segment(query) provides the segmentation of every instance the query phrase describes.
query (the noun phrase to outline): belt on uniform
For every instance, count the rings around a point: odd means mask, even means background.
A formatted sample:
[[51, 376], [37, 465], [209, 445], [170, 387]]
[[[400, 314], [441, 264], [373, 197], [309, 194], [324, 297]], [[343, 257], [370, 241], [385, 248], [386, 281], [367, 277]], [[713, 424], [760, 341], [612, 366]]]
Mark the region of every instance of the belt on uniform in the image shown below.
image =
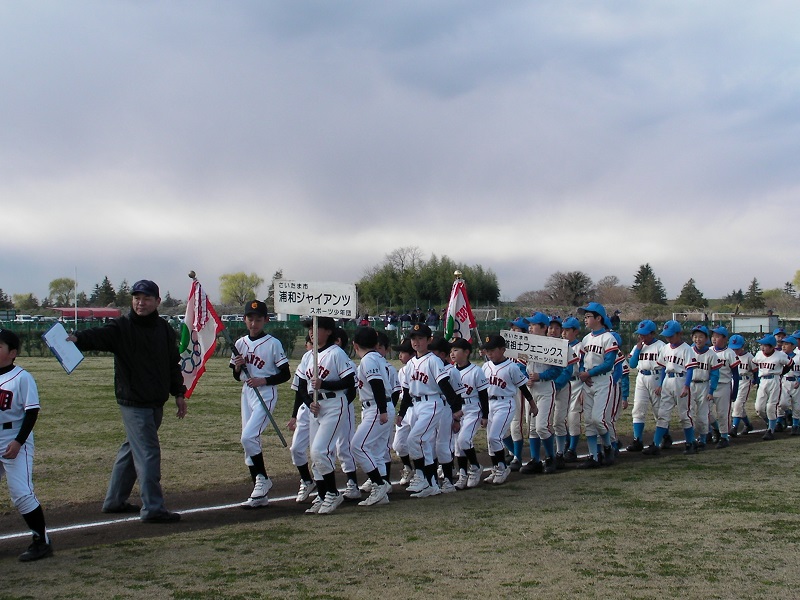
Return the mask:
[[772, 379], [776, 376], [773, 374], [767, 374], [769, 375], [764, 375], [760, 376], [760, 379]]
[[2, 425], [2, 429], [6, 430], [7, 429], [12, 429], [13, 427], [13, 423], [11, 422], [4, 422]]
[[430, 394], [428, 395], [424, 395], [416, 397], [412, 397], [412, 402], [417, 402], [431, 399], [436, 400], [440, 398], [440, 396], [438, 395]]
[[638, 373], [647, 376], [653, 375], [657, 375], [661, 372], [658, 370], [652, 370], [642, 369], [638, 371]]
[[745, 380], [750, 380], [751, 378], [751, 376], [749, 375], [740, 375], [740, 379]]
[[694, 379], [690, 382], [694, 384], [701, 383], [705, 383], [709, 381], [710, 380], [698, 380]]
[[686, 373], [669, 372], [665, 375], [670, 378], [683, 377], [685, 374]]
[[570, 381], [578, 381], [579, 379], [579, 377], [577, 376], [572, 376], [570, 379]]
[[318, 393], [319, 397], [329, 399], [335, 398], [337, 396], [337, 392], [330, 391], [326, 392], [320, 391]]
[[362, 408], [368, 408], [372, 406], [371, 401], [362, 401], [361, 404], [362, 404]]
[[472, 397], [468, 398], [463, 398], [463, 403], [466, 404], [478, 403], [479, 401], [479, 399], [477, 398]]
[[792, 376], [790, 377], [785, 377], [784, 379], [787, 381], [796, 381], [797, 379], [797, 377]]

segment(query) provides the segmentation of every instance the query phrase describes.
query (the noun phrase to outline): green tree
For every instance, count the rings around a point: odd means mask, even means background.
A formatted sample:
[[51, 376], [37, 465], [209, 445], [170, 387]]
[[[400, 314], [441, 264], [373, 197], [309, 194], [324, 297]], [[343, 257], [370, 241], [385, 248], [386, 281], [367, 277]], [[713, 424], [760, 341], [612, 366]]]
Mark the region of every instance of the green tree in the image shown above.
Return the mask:
[[265, 303], [269, 312], [275, 312], [274, 297], [274, 281], [278, 279], [283, 279], [283, 269], [281, 268], [275, 272], [270, 280], [268, 290], [267, 298], [265, 299]]
[[743, 303], [742, 301], [742, 306], [747, 309], [755, 309], [764, 308], [766, 304], [764, 299], [763, 292], [758, 283], [757, 278], [754, 278], [751, 282], [746, 293], [745, 292]]
[[91, 304], [89, 304], [89, 299], [86, 294], [86, 293], [81, 291], [77, 295], [77, 303], [78, 307], [87, 307]]
[[16, 309], [21, 311], [26, 310], [31, 310], [39, 308], [39, 300], [31, 293], [27, 294], [13, 294], [13, 305]]
[[744, 300], [744, 293], [741, 287], [738, 291], [734, 290], [724, 298], [726, 302], [741, 304]]
[[796, 296], [797, 292], [795, 287], [793, 283], [788, 281], [784, 284], [784, 287], [783, 291], [787, 294], [794, 296]]
[[116, 293], [108, 277], [106, 275], [100, 284], [96, 284], [90, 297], [89, 302], [91, 306], [103, 307], [105, 306], [114, 305], [116, 300]]
[[70, 305], [74, 299], [76, 284], [74, 279], [64, 277], [52, 280], [49, 285], [49, 294], [48, 298], [53, 302], [55, 306], [66, 307]]
[[566, 272], [568, 273], [557, 272], [550, 275], [547, 280], [544, 288], [550, 303], [556, 305], [580, 306], [585, 304], [594, 294], [593, 281], [587, 274], [581, 271]]
[[161, 303], [161, 307], [166, 308], [174, 308], [180, 305], [180, 301], [176, 299], [172, 298], [168, 290], [165, 296]]
[[0, 288], [0, 309], [13, 309], [13, 302], [11, 298]]
[[115, 294], [115, 304], [120, 307], [129, 307], [131, 304], [132, 297], [130, 285], [128, 284], [127, 279], [123, 279], [120, 285]]
[[243, 305], [248, 301], [257, 297], [257, 290], [265, 281], [255, 273], [248, 275], [243, 272], [236, 272], [238, 273], [224, 274], [220, 276], [220, 291], [222, 304], [231, 305]]
[[631, 287], [631, 290], [634, 294], [639, 302], [653, 304], [666, 304], [667, 298], [665, 289], [660, 279], [656, 277], [652, 267], [647, 263], [640, 267], [634, 278], [634, 283]]
[[708, 302], [704, 297], [701, 291], [696, 287], [694, 278], [690, 278], [684, 285], [679, 296], [676, 301], [677, 304], [697, 308], [708, 307]]

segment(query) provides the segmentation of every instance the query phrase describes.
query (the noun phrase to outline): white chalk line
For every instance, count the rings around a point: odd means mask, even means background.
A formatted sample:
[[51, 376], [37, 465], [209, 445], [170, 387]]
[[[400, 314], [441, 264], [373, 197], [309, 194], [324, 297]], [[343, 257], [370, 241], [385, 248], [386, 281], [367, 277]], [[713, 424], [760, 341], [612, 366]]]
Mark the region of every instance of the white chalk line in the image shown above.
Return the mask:
[[[129, 517], [108, 519], [86, 523], [49, 528], [47, 530], [48, 535], [55, 533], [82, 530], [133, 522], [141, 519], [137, 516], [131, 516]], [[210, 512], [235, 508], [240, 508], [240, 503], [233, 503], [220, 505], [186, 509], [178, 511], [182, 514], [188, 514]], [[31, 535], [30, 531], [0, 535], [0, 541], [16, 539], [26, 537]], [[295, 500], [296, 496], [283, 496], [285, 497], [270, 498], [270, 502], [278, 502], [291, 500]], [[752, 430], [749, 434], [765, 433], [766, 429]], [[685, 439], [672, 442], [675, 444], [685, 443]], [[398, 485], [400, 481], [395, 481], [392, 485]], [[627, 452], [623, 447], [619, 452]], [[588, 455], [581, 455], [580, 458], [588, 457]], [[486, 468], [483, 472], [487, 472], [491, 469]]]

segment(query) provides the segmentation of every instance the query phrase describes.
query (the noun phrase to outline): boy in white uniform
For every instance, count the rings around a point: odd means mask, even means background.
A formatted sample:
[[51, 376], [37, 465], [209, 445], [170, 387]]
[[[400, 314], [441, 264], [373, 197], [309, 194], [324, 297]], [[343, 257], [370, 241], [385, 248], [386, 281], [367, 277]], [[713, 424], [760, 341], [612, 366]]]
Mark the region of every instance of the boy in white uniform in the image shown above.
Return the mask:
[[415, 354], [409, 339], [404, 339], [400, 345], [394, 346], [394, 350], [398, 352], [398, 357], [403, 366], [398, 372], [398, 382], [401, 388], [401, 404], [398, 408], [395, 425], [395, 430], [392, 448], [399, 457], [403, 465], [402, 474], [399, 483], [404, 486], [410, 484], [414, 475], [414, 469], [409, 455], [408, 444], [408, 436], [410, 432], [413, 418], [413, 405], [408, 390], [409, 386], [407, 364]]
[[717, 356], [719, 376], [716, 386], [710, 389], [710, 401], [712, 405], [712, 410], [716, 415], [715, 433], [719, 432], [719, 439], [716, 447], [720, 449], [730, 447], [729, 435], [731, 416], [731, 400], [736, 397], [739, 385], [739, 368], [740, 362], [738, 357], [734, 351], [728, 347], [728, 330], [723, 325], [712, 330], [712, 348]]
[[660, 376], [663, 369], [658, 363], [659, 352], [665, 343], [654, 335], [657, 329], [655, 322], [648, 320], [644, 320], [639, 323], [634, 333], [638, 335], [638, 342], [631, 352], [629, 360], [630, 367], [637, 370], [635, 384], [632, 414], [634, 440], [627, 448], [627, 452], [640, 452], [644, 449], [643, 436], [645, 429], [647, 415], [648, 411], [653, 415], [654, 421], [658, 418], [660, 396], [655, 394], [655, 390], [660, 384]]
[[46, 529], [44, 513], [34, 491], [32, 480], [34, 448], [33, 428], [36, 422], [40, 408], [38, 390], [34, 379], [29, 373], [14, 364], [20, 345], [19, 337], [10, 330], [0, 329], [0, 480], [5, 476], [11, 499], [33, 534], [33, 541], [27, 550], [17, 558], [24, 563], [52, 556], [53, 550]]
[[752, 362], [758, 367], [759, 384], [756, 398], [755, 409], [761, 418], [768, 422], [769, 428], [762, 439], [774, 441], [777, 421], [777, 408], [780, 401], [782, 392], [781, 377], [783, 369], [790, 361], [784, 351], [776, 350], [777, 342], [775, 335], [768, 335], [758, 340], [760, 347]]
[[292, 464], [298, 469], [301, 479], [296, 501], [299, 503], [307, 501], [311, 493], [317, 488], [309, 468], [309, 452], [311, 415], [309, 407], [312, 401], [307, 392], [307, 386], [299, 383], [305, 375], [313, 358], [313, 343], [307, 334], [305, 341], [306, 352], [301, 359], [292, 381], [291, 388], [295, 393], [295, 400], [291, 417], [286, 427], [293, 432], [290, 448]]
[[269, 419], [262, 405], [262, 400], [270, 413], [274, 412], [277, 399], [277, 386], [291, 379], [289, 364], [280, 341], [262, 330], [269, 317], [265, 303], [254, 299], [244, 306], [244, 320], [249, 333], [236, 341], [235, 346], [238, 353], [234, 353], [230, 362], [234, 379], [243, 381], [245, 366], [249, 377], [243, 383], [241, 395], [241, 411], [242, 427], [241, 442], [245, 452], [245, 463], [249, 468], [254, 487], [250, 497], [239, 505], [248, 510], [268, 505], [268, 493], [273, 484], [267, 474], [262, 449], [261, 434], [269, 424]]
[[699, 325], [692, 328], [691, 333], [693, 342], [692, 351], [695, 359], [688, 366], [693, 368], [693, 374], [690, 385], [690, 393], [694, 403], [693, 418], [698, 450], [704, 450], [709, 437], [710, 425], [710, 411], [709, 400], [711, 396], [710, 389], [715, 388], [719, 378], [719, 368], [716, 354], [710, 350], [708, 344], [710, 337], [707, 327]]
[[739, 362], [738, 370], [739, 376], [739, 386], [732, 407], [732, 426], [729, 433], [731, 437], [736, 437], [739, 432], [739, 427], [742, 422], [745, 426], [745, 433], [748, 433], [754, 429], [746, 413], [746, 403], [753, 385], [758, 369], [753, 362], [754, 356], [745, 347], [745, 341], [742, 335], [732, 335], [729, 341], [729, 347], [736, 355]]
[[580, 439], [581, 431], [581, 419], [583, 412], [583, 385], [578, 376], [581, 351], [581, 341], [578, 337], [581, 325], [579, 320], [574, 317], [568, 317], [562, 324], [562, 337], [568, 341], [571, 352], [569, 363], [572, 369], [569, 385], [570, 391], [569, 407], [567, 417], [568, 446], [564, 453], [564, 462], [577, 462], [577, 445]]
[[464, 402], [462, 410], [463, 414], [460, 431], [457, 436], [455, 452], [459, 467], [459, 475], [455, 485], [456, 489], [462, 490], [468, 488], [473, 488], [479, 485], [482, 471], [473, 443], [479, 427], [485, 428], [488, 423], [488, 383], [483, 369], [468, 361], [472, 351], [472, 344], [464, 338], [457, 338], [451, 344], [451, 359], [459, 373], [463, 387], [462, 397]]

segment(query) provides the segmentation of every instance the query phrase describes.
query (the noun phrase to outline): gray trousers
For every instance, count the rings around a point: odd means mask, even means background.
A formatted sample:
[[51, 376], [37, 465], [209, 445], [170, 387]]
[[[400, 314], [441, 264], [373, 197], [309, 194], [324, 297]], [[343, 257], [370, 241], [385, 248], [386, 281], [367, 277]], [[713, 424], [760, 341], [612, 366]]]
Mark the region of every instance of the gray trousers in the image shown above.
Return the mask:
[[153, 408], [140, 408], [120, 405], [122, 420], [127, 438], [118, 451], [107, 493], [103, 506], [104, 510], [111, 510], [122, 507], [128, 500], [135, 483], [138, 477], [142, 504], [140, 518], [145, 519], [154, 517], [166, 511], [161, 484], [161, 453], [158, 435], [158, 430], [161, 424], [163, 415], [163, 407]]

